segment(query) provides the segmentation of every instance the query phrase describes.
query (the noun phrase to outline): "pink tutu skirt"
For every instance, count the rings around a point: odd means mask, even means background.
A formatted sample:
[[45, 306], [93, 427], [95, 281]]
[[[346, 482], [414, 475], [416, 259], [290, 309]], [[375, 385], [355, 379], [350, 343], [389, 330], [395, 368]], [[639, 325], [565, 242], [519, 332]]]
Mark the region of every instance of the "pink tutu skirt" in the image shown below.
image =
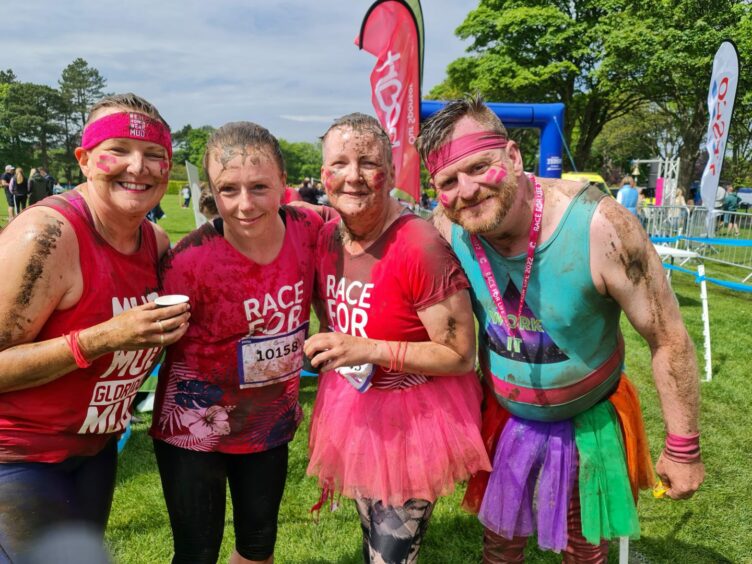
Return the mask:
[[393, 506], [400, 506], [412, 498], [432, 501], [453, 491], [455, 482], [465, 480], [478, 471], [491, 468], [480, 432], [481, 388], [476, 374], [434, 377], [426, 383], [400, 390], [371, 389], [361, 394], [334, 371], [321, 374], [312, 419], [309, 444], [310, 459], [307, 474], [318, 477], [319, 484], [351, 498], [369, 498]]

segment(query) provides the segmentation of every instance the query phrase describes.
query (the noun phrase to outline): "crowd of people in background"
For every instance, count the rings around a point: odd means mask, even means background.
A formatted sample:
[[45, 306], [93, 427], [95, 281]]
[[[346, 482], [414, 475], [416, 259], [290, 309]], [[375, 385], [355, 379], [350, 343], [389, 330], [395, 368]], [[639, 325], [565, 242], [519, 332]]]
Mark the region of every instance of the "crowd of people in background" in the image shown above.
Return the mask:
[[7, 207], [8, 222], [28, 206], [33, 205], [53, 194], [57, 182], [44, 167], [32, 168], [27, 176], [22, 168], [8, 164], [0, 178], [0, 184], [3, 188], [8, 208]]

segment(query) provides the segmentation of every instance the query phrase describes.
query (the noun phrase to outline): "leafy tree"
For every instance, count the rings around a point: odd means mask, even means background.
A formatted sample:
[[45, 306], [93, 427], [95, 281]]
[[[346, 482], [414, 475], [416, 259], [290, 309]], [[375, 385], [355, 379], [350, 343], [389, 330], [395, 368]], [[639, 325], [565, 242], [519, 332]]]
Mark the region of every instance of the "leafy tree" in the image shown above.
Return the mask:
[[[17, 149], [23, 150], [23, 156], [19, 155], [18, 161], [27, 164], [41, 164], [49, 169], [49, 151], [56, 141], [57, 136], [61, 133], [61, 128], [58, 120], [63, 106], [62, 99], [59, 92], [49, 86], [30, 83], [16, 83], [10, 83], [5, 100], [5, 109], [7, 122]], [[39, 151], [38, 162], [35, 148]]]
[[203, 158], [207, 143], [209, 138], [215, 129], [211, 126], [205, 125], [198, 128], [194, 128], [189, 124], [172, 134], [173, 146], [173, 161], [176, 166], [182, 165], [187, 160], [202, 170]]
[[[538, 102], [560, 101], [566, 103], [565, 140], [572, 145], [576, 164], [581, 169], [590, 166], [593, 143], [607, 123], [638, 110], [650, 101], [651, 114], [674, 129], [667, 134], [675, 139], [682, 162], [680, 184], [686, 188], [696, 167], [708, 120], [706, 100], [713, 55], [723, 38], [733, 37], [743, 54], [752, 51], [751, 4], [743, 0], [633, 0], [481, 0], [478, 8], [472, 11], [456, 32], [459, 37], [473, 40], [468, 55], [451, 63], [447, 70], [447, 79], [429, 94], [443, 98], [454, 97], [465, 92], [480, 91], [488, 100]], [[749, 76], [742, 76], [739, 92], [749, 89]], [[644, 123], [645, 130], [653, 129], [654, 123]]]
[[[704, 144], [708, 121], [707, 96], [712, 68], [712, 59], [720, 43], [729, 37], [749, 49], [752, 38], [752, 26], [750, 22], [750, 4], [741, 0], [716, 0], [709, 2], [698, 0], [641, 0], [631, 3], [630, 9], [636, 14], [643, 14], [649, 24], [643, 42], [659, 46], [645, 62], [644, 70], [648, 95], [657, 105], [661, 113], [669, 118], [679, 134], [680, 185], [685, 188], [690, 184], [699, 158], [705, 149]], [[749, 89], [750, 79], [743, 67], [737, 97]]]
[[98, 70], [92, 67], [82, 58], [77, 58], [62, 71], [61, 77], [58, 81], [63, 102], [63, 110], [61, 118], [66, 159], [65, 174], [69, 180], [72, 176], [73, 166], [75, 162], [74, 151], [84, 127], [88, 110], [96, 101], [105, 95], [106, 78], [102, 77]]
[[598, 164], [594, 168], [599, 169], [610, 184], [616, 183], [632, 169], [632, 159], [675, 158], [681, 140], [679, 132], [672, 119], [662, 113], [655, 104], [645, 104], [630, 113], [615, 119], [606, 124], [603, 130], [593, 144], [593, 162]]
[[6, 70], [0, 70], [0, 84], [9, 84], [16, 81], [16, 76], [12, 69], [8, 69]]
[[302, 182], [305, 177], [309, 177], [315, 180], [319, 178], [322, 164], [321, 146], [320, 143], [295, 142], [289, 142], [283, 139], [279, 139], [280, 145], [285, 161], [289, 184], [297, 184]]
[[645, 57], [638, 48], [644, 25], [639, 18], [627, 15], [617, 8], [619, 3], [609, 0], [481, 0], [478, 8], [471, 12], [456, 31], [461, 39], [474, 39], [469, 48], [471, 55], [454, 61], [447, 69], [447, 79], [428, 95], [441, 98], [454, 97], [462, 93], [480, 91], [488, 101], [561, 102], [565, 104], [564, 136], [567, 143], [574, 144], [574, 159], [579, 169], [586, 169], [589, 163], [592, 143], [608, 121], [624, 115], [645, 101], [645, 93], [638, 86], [641, 80], [638, 63]]

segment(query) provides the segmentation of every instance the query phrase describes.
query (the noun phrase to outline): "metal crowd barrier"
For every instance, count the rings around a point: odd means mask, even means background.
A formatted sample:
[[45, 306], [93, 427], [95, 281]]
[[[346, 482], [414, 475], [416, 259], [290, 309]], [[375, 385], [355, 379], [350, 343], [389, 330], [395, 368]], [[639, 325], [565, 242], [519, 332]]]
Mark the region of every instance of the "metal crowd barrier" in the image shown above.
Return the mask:
[[669, 244], [681, 249], [697, 252], [701, 261], [727, 265], [742, 270], [736, 275], [743, 283], [752, 278], [752, 214], [740, 212], [729, 212], [721, 210], [711, 210], [713, 221], [708, 229], [708, 211], [705, 207], [682, 206], [648, 206], [638, 209], [638, 215], [647, 233], [653, 240]]

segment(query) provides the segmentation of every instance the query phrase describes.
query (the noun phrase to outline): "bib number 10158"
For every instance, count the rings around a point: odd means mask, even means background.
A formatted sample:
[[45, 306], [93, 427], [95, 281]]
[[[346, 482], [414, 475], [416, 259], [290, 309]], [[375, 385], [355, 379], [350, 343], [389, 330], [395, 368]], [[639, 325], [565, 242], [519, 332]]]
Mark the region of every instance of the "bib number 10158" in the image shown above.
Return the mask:
[[238, 370], [239, 384], [241, 388], [258, 387], [284, 382], [293, 378], [298, 377], [303, 365], [303, 344], [307, 333], [308, 323], [306, 322], [293, 331], [284, 334], [251, 336], [241, 339], [237, 344], [238, 356]]

